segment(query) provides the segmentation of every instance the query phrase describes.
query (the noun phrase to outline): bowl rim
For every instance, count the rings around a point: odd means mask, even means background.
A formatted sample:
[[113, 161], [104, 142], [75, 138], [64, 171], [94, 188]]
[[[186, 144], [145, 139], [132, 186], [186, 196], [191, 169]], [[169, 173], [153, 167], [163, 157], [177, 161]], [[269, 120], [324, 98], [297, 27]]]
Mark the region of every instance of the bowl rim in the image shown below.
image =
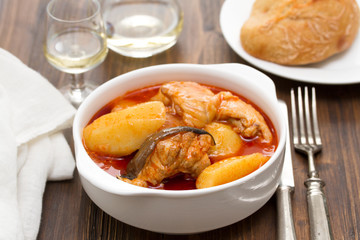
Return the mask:
[[[103, 176], [107, 176], [114, 179], [114, 183], [118, 180], [97, 166], [93, 160], [87, 154], [82, 139], [80, 123], [81, 117], [93, 101], [105, 91], [109, 89], [123, 81], [127, 81], [142, 74], [151, 73], [158, 73], [185, 70], [205, 71], [212, 75], [216, 73], [220, 75], [229, 74], [229, 77], [238, 78], [240, 74], [248, 73], [252, 76], [256, 76], [258, 81], [254, 84], [262, 89], [266, 88], [272, 92], [269, 100], [278, 102], [273, 81], [267, 76], [261, 72], [253, 68], [246, 65], [234, 63], [228, 64], [190, 64], [177, 63], [173, 64], [168, 64], [156, 65], [138, 69], [129, 72], [118, 76], [104, 83], [91, 93], [80, 106], [75, 116], [73, 126], [73, 135], [75, 146], [76, 158], [78, 155], [77, 151], [85, 151], [87, 158], [94, 164], [89, 164], [97, 168], [93, 170]], [[85, 159], [76, 159], [76, 163], [80, 177], [83, 177], [93, 185], [100, 189], [113, 194], [127, 196], [152, 196], [172, 198], [173, 197], [180, 198], [194, 197], [221, 191], [226, 190], [240, 184], [248, 181], [259, 175], [272, 165], [275, 161], [275, 159], [280, 158], [285, 146], [285, 142], [286, 124], [278, 106], [274, 106], [275, 114], [278, 118], [279, 130], [275, 125], [278, 137], [278, 146], [271, 158], [262, 166], [253, 172], [241, 178], [225, 184], [203, 189], [181, 190], [163, 190], [146, 188], [133, 185], [125, 182], [120, 182], [128, 185], [125, 190], [105, 185], [102, 181], [98, 181], [88, 176], [84, 170], [84, 163]], [[148, 84], [153, 86], [153, 83]], [[95, 112], [99, 110], [98, 108]]]

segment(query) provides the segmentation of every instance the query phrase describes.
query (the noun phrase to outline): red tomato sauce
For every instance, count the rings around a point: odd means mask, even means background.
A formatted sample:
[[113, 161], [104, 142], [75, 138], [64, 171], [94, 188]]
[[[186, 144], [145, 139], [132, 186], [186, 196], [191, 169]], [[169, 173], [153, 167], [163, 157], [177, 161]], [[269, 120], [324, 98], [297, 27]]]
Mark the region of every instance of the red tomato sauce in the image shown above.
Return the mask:
[[[263, 143], [256, 138], [252, 139], [246, 139], [242, 137], [245, 143], [239, 152], [235, 153], [234, 156], [246, 155], [259, 152], [265, 155], [271, 156], [275, 151], [278, 144], [277, 135], [274, 127], [269, 118], [265, 115], [263, 111], [250, 101], [235, 93], [230, 91], [233, 95], [237, 96], [242, 100], [251, 105], [262, 114], [273, 135], [273, 141], [270, 143]], [[113, 108], [118, 104], [124, 101], [133, 101], [137, 103], [140, 103], [148, 101], [157, 94], [161, 85], [156, 85], [154, 86], [148, 87], [128, 92], [128, 93], [113, 100], [100, 109], [91, 119], [88, 124], [92, 123], [96, 119], [103, 115], [110, 113]], [[91, 151], [85, 147], [89, 155], [98, 166], [105, 171], [115, 177], [121, 175], [126, 174], [126, 169], [127, 165], [136, 153], [123, 157], [107, 156]], [[163, 180], [161, 184], [157, 186], [150, 186], [149, 188], [169, 190], [185, 190], [196, 189], [196, 180], [189, 175], [180, 173], [172, 177]], [[221, 91], [229, 91], [217, 87], [202, 85], [207, 87], [216, 94]], [[213, 163], [222, 159], [214, 159], [210, 157], [211, 163]]]

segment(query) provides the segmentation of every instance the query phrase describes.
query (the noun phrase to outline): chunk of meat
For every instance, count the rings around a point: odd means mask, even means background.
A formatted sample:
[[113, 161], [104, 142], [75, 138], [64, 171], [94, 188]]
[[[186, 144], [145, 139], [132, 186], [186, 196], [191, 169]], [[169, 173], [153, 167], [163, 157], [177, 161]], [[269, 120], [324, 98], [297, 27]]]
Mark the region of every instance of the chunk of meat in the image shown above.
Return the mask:
[[131, 180], [124, 178], [120, 179], [124, 181], [138, 186], [147, 187], [149, 183], [154, 186], [160, 184], [163, 179], [170, 177], [178, 173], [185, 173], [190, 175], [195, 178], [208, 166], [211, 164], [210, 160], [207, 154], [207, 152], [212, 144], [212, 138], [208, 135], [200, 135], [190, 132], [180, 133], [166, 139], [158, 142], [153, 152], [146, 160], [145, 166], [143, 168], [135, 179]]
[[227, 120], [231, 123], [236, 126], [235, 131], [239, 133], [243, 136], [247, 138], [252, 138], [258, 136], [262, 138], [265, 142], [272, 142], [272, 134], [269, 128], [262, 115], [251, 105], [246, 103], [237, 97], [233, 95], [229, 92], [219, 92], [215, 97], [220, 103], [217, 113], [217, 120]]
[[161, 87], [159, 92], [152, 100], [157, 100], [162, 101], [166, 105], [172, 107], [172, 111], [176, 113], [182, 117], [187, 126], [199, 128], [204, 127], [206, 124], [211, 122], [214, 118], [216, 114], [218, 103], [214, 97], [214, 93], [209, 89], [194, 82], [172, 82], [165, 84]]

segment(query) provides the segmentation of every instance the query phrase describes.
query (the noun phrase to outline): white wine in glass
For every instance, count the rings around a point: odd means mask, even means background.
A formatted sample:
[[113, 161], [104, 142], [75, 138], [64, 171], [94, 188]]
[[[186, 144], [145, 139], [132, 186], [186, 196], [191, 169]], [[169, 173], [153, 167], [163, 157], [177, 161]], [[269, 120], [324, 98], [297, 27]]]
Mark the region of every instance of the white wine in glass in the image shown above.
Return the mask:
[[44, 54], [50, 64], [61, 71], [71, 74], [71, 80], [70, 84], [60, 89], [66, 98], [77, 108], [81, 103], [90, 93], [96, 86], [84, 83], [83, 73], [94, 68], [103, 62], [108, 52], [106, 39], [103, 22], [101, 15], [99, 2], [96, 0], [53, 0], [48, 3], [47, 10], [46, 35], [44, 47]]
[[182, 30], [183, 24], [183, 13], [177, 0], [103, 0], [103, 16], [106, 28], [108, 47], [114, 51], [125, 56], [137, 58], [143, 58], [152, 56], [167, 50], [175, 44]]

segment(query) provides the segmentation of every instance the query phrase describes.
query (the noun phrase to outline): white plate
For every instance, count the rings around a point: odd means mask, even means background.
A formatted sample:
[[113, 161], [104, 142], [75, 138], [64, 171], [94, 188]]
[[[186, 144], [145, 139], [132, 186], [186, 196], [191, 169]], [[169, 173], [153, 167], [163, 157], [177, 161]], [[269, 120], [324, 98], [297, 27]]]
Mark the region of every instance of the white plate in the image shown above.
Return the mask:
[[[360, 83], [360, 37], [358, 35], [350, 49], [342, 53], [336, 55], [326, 60], [319, 63], [302, 66], [285, 66], [261, 60], [253, 57], [245, 52], [240, 43], [240, 31], [242, 26], [250, 15], [252, 6], [255, 0], [226, 0], [222, 7], [220, 15], [220, 26], [226, 41], [235, 52], [246, 61], [268, 72], [287, 78], [300, 81], [322, 84], [345, 84]], [[360, 0], [357, 1], [359, 5]]]

